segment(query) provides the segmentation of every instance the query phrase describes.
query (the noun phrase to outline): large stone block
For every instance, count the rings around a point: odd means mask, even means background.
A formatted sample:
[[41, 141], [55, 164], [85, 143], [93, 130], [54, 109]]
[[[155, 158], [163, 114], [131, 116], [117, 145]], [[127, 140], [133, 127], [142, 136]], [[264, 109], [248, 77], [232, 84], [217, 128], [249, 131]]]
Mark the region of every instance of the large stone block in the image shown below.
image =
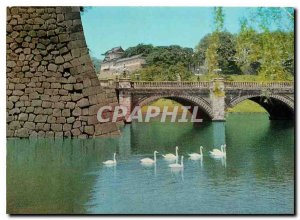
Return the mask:
[[73, 102], [67, 102], [65, 108], [72, 109], [76, 108], [75, 107], [75, 103]]
[[42, 100], [32, 100], [31, 105], [31, 106], [36, 107], [43, 105], [42, 104]]
[[51, 115], [49, 115], [47, 119], [47, 123], [53, 124], [56, 123], [56, 117], [55, 117]]
[[19, 137], [25, 137], [23, 138], [28, 137], [29, 137], [29, 130], [26, 128], [21, 128], [16, 131], [16, 136]]
[[52, 125], [49, 124], [44, 124], [43, 129], [43, 130], [47, 132], [48, 131], [50, 130], [50, 126]]
[[36, 130], [43, 130], [45, 123], [36, 123]]
[[81, 131], [77, 128], [73, 129], [72, 128], [71, 132], [73, 136], [79, 136], [81, 133]]
[[81, 121], [75, 121], [73, 124], [73, 128], [77, 128], [81, 127]]
[[20, 121], [27, 121], [28, 119], [28, 114], [26, 113], [20, 113], [18, 119]]
[[23, 126], [25, 128], [29, 128], [27, 129], [34, 130], [35, 128], [35, 123], [33, 122], [25, 122]]
[[47, 120], [48, 115], [37, 115], [35, 118], [35, 122], [46, 122]]
[[53, 116], [58, 117], [62, 116], [61, 115], [61, 109], [53, 109]]
[[70, 109], [63, 109], [62, 112], [62, 116], [64, 117], [68, 117], [72, 114], [70, 114]]
[[57, 123], [63, 124], [66, 123], [66, 118], [64, 117], [57, 117], [56, 122]]
[[52, 131], [46, 131], [45, 136], [45, 137], [50, 138], [54, 138], [54, 132]]
[[74, 120], [75, 122], [75, 117], [70, 117], [66, 119], [68, 124], [73, 124]]
[[73, 102], [77, 101], [83, 97], [83, 95], [78, 93], [74, 93], [76, 94], [71, 94], [72, 101], [75, 101]]
[[45, 108], [50, 108], [52, 106], [52, 102], [47, 101], [43, 101], [42, 103], [42, 107]]
[[36, 116], [35, 114], [31, 114], [30, 112], [28, 119], [29, 122], [33, 122]]
[[65, 107], [63, 102], [54, 102], [52, 106], [52, 108], [63, 109], [65, 108], [63, 107]]
[[72, 125], [70, 124], [64, 124], [63, 127], [63, 131], [71, 131], [72, 127]]
[[89, 102], [87, 98], [83, 98], [81, 99], [77, 102], [77, 106], [82, 107], [84, 107], [89, 106]]
[[72, 111], [72, 115], [75, 116], [80, 116], [81, 114], [81, 109], [77, 107]]
[[48, 66], [48, 70], [51, 71], [56, 72], [58, 67], [57, 65], [50, 63]]
[[51, 130], [56, 131], [62, 131], [62, 124], [51, 124]]
[[84, 126], [84, 132], [90, 135], [93, 135], [94, 133], [94, 126]]
[[21, 126], [21, 125], [19, 121], [13, 121], [9, 123], [8, 128], [11, 130], [15, 130], [22, 127]]
[[39, 114], [43, 114], [44, 110], [42, 107], [36, 107], [34, 110], [34, 114], [38, 115]]

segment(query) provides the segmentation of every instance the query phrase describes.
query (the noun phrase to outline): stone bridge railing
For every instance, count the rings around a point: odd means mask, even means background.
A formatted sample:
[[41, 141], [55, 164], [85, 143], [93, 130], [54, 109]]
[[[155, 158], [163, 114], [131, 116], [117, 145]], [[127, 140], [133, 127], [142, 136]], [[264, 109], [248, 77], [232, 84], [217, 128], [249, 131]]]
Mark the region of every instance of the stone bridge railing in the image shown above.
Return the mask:
[[156, 89], [165, 88], [188, 88], [209, 88], [210, 84], [211, 83], [207, 81], [203, 82], [186, 82], [188, 81], [182, 82], [171, 81], [155, 82], [141, 81], [137, 81], [135, 82], [131, 82], [132, 88], [137, 88], [135, 89], [144, 88], [158, 88]]
[[294, 87], [294, 82], [287, 82], [289, 81], [281, 82], [229, 82], [225, 81], [224, 84], [226, 89], [261, 89], [265, 88], [274, 89], [293, 89]]
[[[104, 86], [108, 86], [115, 87], [119, 89], [123, 88], [144, 89], [191, 89], [196, 88], [196, 89], [200, 88], [207, 89], [211, 88], [213, 84], [213, 81], [207, 81], [195, 82], [183, 81], [179, 82], [175, 81], [130, 81], [114, 82], [110, 80], [103, 80], [99, 83]], [[278, 82], [238, 82], [224, 81], [224, 85], [225, 89], [255, 89], [294, 89], [294, 82], [290, 81]], [[127, 83], [127, 87], [121, 85]]]

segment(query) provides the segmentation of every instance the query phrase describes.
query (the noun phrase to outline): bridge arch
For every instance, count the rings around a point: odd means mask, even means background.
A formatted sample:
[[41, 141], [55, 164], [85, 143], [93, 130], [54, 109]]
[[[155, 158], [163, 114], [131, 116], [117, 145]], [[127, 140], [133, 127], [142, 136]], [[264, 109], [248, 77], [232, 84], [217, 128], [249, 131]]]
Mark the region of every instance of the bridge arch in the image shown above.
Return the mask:
[[255, 102], [264, 108], [269, 113], [270, 117], [270, 119], [293, 119], [294, 117], [294, 101], [290, 97], [283, 95], [270, 95], [266, 96], [258, 95], [244, 95], [236, 98], [233, 98], [226, 107], [226, 108], [231, 107], [231, 108], [244, 101], [248, 99]]
[[161, 95], [154, 95], [140, 99], [134, 106], [138, 106], [142, 107], [148, 105], [153, 102], [162, 98], [173, 100], [185, 106], [198, 106], [200, 111], [201, 109], [202, 111], [202, 116], [204, 120], [211, 120], [213, 117], [213, 113], [212, 108], [209, 102], [202, 98], [188, 95], [177, 95], [179, 94], [174, 95], [172, 94], [168, 95], [164, 94], [159, 94]]

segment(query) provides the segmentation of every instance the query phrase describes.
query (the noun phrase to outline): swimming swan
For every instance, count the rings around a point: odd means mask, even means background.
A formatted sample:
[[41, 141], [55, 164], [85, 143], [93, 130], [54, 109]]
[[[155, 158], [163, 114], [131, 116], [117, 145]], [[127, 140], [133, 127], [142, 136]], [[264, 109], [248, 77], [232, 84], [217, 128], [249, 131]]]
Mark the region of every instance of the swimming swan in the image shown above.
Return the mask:
[[170, 160], [174, 160], [178, 158], [178, 146], [176, 146], [176, 155], [170, 153], [165, 155], [162, 155], [165, 159]]
[[181, 156], [181, 165], [180, 163], [179, 165], [177, 160], [176, 163], [172, 164], [169, 164], [169, 167], [174, 168], [183, 168], [184, 164], [183, 166], [183, 160], [184, 156]]
[[116, 153], [114, 153], [114, 159], [112, 160], [108, 160], [103, 162], [103, 164], [108, 165], [115, 165], [117, 163], [116, 158]]
[[202, 150], [203, 148], [204, 147], [200, 146], [200, 154], [197, 153], [193, 153], [189, 154], [190, 159], [193, 160], [197, 160], [202, 158], [203, 156]]
[[216, 157], [226, 157], [226, 145], [224, 144], [225, 145], [221, 145], [221, 150], [217, 149], [212, 149], [214, 150], [209, 152], [211, 156]]
[[156, 151], [154, 151], [154, 160], [150, 158], [144, 158], [140, 160], [141, 163], [146, 164], [151, 164], [156, 163], [156, 153], [159, 153]]

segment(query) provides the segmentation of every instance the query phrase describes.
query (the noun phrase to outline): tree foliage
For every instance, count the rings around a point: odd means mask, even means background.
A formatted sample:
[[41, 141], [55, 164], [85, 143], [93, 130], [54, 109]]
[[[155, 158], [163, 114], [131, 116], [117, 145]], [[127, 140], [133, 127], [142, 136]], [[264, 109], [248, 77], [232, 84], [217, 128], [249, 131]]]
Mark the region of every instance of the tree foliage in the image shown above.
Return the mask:
[[225, 16], [222, 7], [216, 7], [213, 12], [214, 14], [214, 31], [204, 36], [195, 47], [195, 49], [181, 47], [177, 45], [165, 46], [157, 46], [140, 44], [134, 47], [129, 48], [124, 52], [124, 57], [128, 57], [140, 54], [144, 55], [147, 65], [145, 68], [137, 71], [131, 76], [135, 77], [138, 75], [141, 80], [162, 80], [171, 81], [178, 80], [178, 74], [182, 80], [193, 80], [197, 77], [193, 73], [200, 69], [205, 71], [201, 78], [208, 79], [221, 75], [226, 78], [230, 78], [234, 80], [238, 79], [236, 75], [241, 75], [240, 79], [254, 79], [253, 76], [260, 80], [288, 80], [293, 79], [294, 71], [294, 9], [290, 8], [254, 8], [251, 16], [241, 18], [240, 23], [240, 31], [236, 34], [232, 34], [226, 31], [224, 27]]
[[236, 49], [236, 36], [228, 32], [216, 32], [206, 35], [202, 39], [198, 44], [195, 49], [195, 53], [200, 60], [199, 64], [205, 66], [208, 73], [214, 73], [216, 69], [220, 69], [223, 74], [240, 74], [241, 72], [235, 61]]
[[132, 74], [132, 78], [135, 80], [140, 79], [140, 80], [151, 81], [177, 81], [179, 76], [182, 81], [186, 81], [191, 80], [191, 79], [193, 75], [190, 71], [186, 70], [188, 69], [181, 64], [183, 63], [177, 63], [179, 64], [169, 66], [169, 67], [157, 65], [151, 65], [136, 71]]
[[136, 55], [143, 54], [145, 56], [149, 55], [153, 50], [154, 48], [154, 46], [150, 44], [149, 45], [141, 44], [137, 44], [139, 45], [132, 47], [128, 47], [130, 48], [126, 49], [123, 55], [123, 57], [130, 57]]
[[[294, 10], [290, 8], [256, 8], [253, 14], [251, 25], [248, 19], [244, 18], [241, 23], [241, 29], [237, 37], [235, 61], [244, 73], [257, 73], [262, 80], [266, 79], [269, 80], [286, 80], [291, 79], [294, 74], [294, 43], [293, 22]], [[260, 32], [256, 31], [254, 27], [258, 25], [260, 28]], [[270, 31], [275, 26], [277, 26], [277, 30]], [[282, 26], [283, 22], [286, 25]]]
[[215, 7], [214, 10], [214, 22], [215, 30], [213, 31], [218, 32], [219, 32], [223, 31], [224, 27], [224, 16], [225, 18], [222, 7]]

